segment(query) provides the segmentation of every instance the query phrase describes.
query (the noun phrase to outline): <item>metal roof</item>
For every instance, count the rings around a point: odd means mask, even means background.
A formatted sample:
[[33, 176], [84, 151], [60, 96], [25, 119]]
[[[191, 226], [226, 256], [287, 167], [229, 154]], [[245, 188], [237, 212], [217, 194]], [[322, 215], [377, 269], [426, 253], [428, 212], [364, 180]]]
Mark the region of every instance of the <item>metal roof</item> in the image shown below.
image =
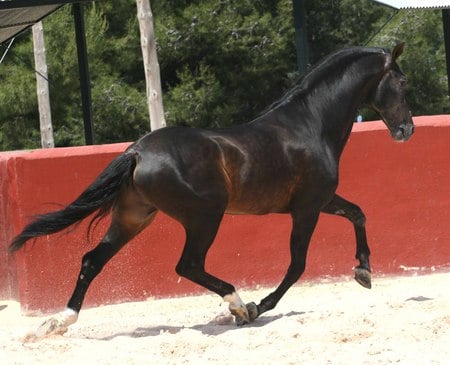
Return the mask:
[[7, 0], [0, 0], [0, 44], [7, 41], [13, 37], [36, 23], [62, 6], [71, 3], [84, 2], [89, 0]]
[[372, 0], [374, 1], [391, 7], [397, 9], [443, 9], [450, 8], [450, 0]]

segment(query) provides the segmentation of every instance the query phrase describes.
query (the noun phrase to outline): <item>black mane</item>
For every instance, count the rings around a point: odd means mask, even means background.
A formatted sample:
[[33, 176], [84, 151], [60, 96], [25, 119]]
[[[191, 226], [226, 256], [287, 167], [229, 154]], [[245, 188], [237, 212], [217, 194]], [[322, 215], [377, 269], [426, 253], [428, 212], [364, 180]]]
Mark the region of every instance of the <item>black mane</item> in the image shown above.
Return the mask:
[[339, 50], [325, 57], [315, 65], [310, 68], [306, 74], [299, 78], [293, 86], [288, 90], [277, 100], [264, 109], [258, 116], [259, 117], [289, 102], [292, 98], [301, 93], [307, 93], [323, 81], [329, 74], [334, 73], [338, 77], [340, 73], [336, 73], [336, 69], [341, 70], [345, 67], [348, 66], [352, 58], [358, 59], [366, 55], [379, 54], [389, 54], [389, 50], [384, 48], [372, 47], [352, 47]]

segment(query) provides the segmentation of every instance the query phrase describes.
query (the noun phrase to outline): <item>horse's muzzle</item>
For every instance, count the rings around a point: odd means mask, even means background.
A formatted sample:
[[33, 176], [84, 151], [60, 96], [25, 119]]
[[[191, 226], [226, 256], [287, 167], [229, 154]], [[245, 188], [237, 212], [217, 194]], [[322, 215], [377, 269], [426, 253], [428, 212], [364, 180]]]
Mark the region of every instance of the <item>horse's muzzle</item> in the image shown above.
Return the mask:
[[414, 132], [414, 124], [411, 122], [407, 123], [404, 123], [400, 124], [396, 130], [391, 131], [392, 138], [396, 141], [400, 142], [404, 142], [408, 140], [412, 135]]

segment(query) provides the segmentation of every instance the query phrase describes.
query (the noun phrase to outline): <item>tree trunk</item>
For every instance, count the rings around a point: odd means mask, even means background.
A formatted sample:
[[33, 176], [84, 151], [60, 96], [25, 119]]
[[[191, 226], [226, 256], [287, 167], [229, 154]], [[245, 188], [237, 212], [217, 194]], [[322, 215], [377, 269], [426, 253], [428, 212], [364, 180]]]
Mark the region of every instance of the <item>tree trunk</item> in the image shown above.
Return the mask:
[[155, 130], [166, 125], [162, 100], [161, 82], [160, 77], [160, 72], [156, 49], [156, 44], [154, 36], [153, 23], [153, 16], [150, 5], [150, 0], [136, 0], [137, 6], [137, 14], [139, 22], [141, 42], [141, 46], [145, 73], [147, 98], [150, 118], [150, 124], [151, 130]]
[[53, 131], [51, 117], [50, 99], [49, 95], [48, 76], [44, 39], [44, 35], [42, 22], [38, 22], [32, 27], [34, 51], [35, 66], [36, 72], [37, 92], [39, 112], [41, 139], [41, 144], [43, 148], [53, 148], [54, 146]]

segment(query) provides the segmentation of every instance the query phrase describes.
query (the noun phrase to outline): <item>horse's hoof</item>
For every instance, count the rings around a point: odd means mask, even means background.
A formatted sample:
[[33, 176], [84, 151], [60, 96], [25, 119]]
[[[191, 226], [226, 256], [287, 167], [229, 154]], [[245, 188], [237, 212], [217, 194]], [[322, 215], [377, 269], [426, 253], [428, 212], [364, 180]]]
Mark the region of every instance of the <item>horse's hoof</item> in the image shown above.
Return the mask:
[[231, 313], [235, 318], [236, 324], [239, 326], [250, 323], [250, 317], [246, 306], [237, 293], [233, 292], [232, 294], [225, 295], [224, 298], [225, 301], [230, 303], [229, 305], [229, 309]]
[[249, 316], [250, 322], [254, 321], [258, 316], [259, 315], [258, 310], [258, 306], [253, 302], [249, 302], [251, 303], [247, 303], [246, 306]]
[[371, 284], [371, 272], [368, 270], [360, 267], [356, 267], [354, 271], [355, 271], [355, 280], [362, 286], [368, 289], [371, 289], [372, 285]]
[[231, 312], [235, 318], [235, 322], [237, 326], [242, 326], [246, 324], [250, 323], [250, 318], [248, 313], [247, 310], [231, 310]]
[[36, 342], [50, 336], [62, 335], [68, 331], [68, 327], [62, 324], [58, 319], [54, 318], [50, 318], [40, 325], [35, 332], [31, 332], [26, 335], [22, 338], [22, 343], [29, 343]]
[[45, 337], [53, 335], [61, 335], [65, 334], [68, 330], [68, 326], [62, 321], [56, 318], [50, 318], [41, 325], [40, 326], [36, 331], [36, 337], [39, 338]]
[[72, 324], [76, 322], [78, 317], [78, 313], [71, 309], [67, 309], [54, 317], [50, 318], [40, 325], [37, 330], [33, 333], [27, 334], [22, 341], [27, 342], [34, 342], [49, 336], [62, 335], [68, 331], [68, 327]]

